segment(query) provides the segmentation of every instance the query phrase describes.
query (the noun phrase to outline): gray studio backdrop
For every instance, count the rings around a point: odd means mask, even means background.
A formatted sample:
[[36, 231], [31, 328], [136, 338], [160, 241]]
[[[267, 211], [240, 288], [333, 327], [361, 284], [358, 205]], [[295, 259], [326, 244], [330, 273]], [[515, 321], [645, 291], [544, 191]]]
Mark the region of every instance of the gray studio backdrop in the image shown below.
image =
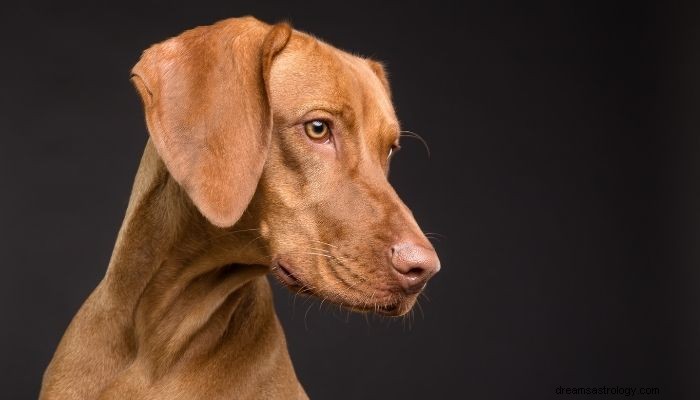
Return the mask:
[[2, 309], [0, 399], [36, 398], [43, 371], [69, 321], [105, 271], [147, 135], [139, 99], [128, 80], [130, 69], [147, 46], [191, 27], [249, 13], [269, 22], [284, 20], [339, 47], [386, 61], [402, 128], [422, 134], [431, 147], [430, 159], [420, 144], [406, 139], [392, 166], [391, 180], [426, 232], [433, 232], [444, 270], [430, 283], [422, 308], [410, 321], [348, 315], [337, 308], [293, 296], [276, 286], [276, 302], [299, 378], [314, 399], [518, 399], [562, 398], [557, 387], [635, 386], [660, 388], [660, 399], [697, 397], [698, 325], [697, 262], [698, 182], [697, 13], [690, 5], [665, 8], [640, 2], [467, 2], [310, 2], [208, 1], [58, 3], [46, 2], [3, 7], [0, 28], [2, 86], [0, 92], [0, 302]]

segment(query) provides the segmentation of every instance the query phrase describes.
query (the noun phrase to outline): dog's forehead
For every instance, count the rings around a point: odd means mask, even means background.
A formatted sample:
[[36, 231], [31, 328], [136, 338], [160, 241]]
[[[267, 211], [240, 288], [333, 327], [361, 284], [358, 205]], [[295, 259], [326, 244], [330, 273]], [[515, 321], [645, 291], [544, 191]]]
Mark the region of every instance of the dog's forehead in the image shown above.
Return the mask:
[[274, 61], [270, 75], [270, 98], [274, 110], [293, 118], [315, 109], [327, 109], [339, 112], [348, 112], [371, 123], [385, 125], [387, 129], [398, 129], [398, 124], [394, 109], [387, 90], [366, 59], [345, 52], [303, 33], [295, 31], [286, 48]]

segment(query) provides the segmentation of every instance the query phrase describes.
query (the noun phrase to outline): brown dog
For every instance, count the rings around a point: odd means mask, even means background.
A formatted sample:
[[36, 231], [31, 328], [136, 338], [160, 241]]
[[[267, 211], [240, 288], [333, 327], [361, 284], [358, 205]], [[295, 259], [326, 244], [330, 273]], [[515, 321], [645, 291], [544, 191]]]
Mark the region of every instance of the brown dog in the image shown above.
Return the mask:
[[408, 311], [428, 279], [439, 270], [438, 256], [386, 179], [391, 153], [398, 146], [399, 126], [390, 101], [389, 87], [381, 64], [342, 52], [284, 24], [270, 26], [249, 17], [222, 21], [211, 26], [196, 28], [148, 49], [133, 70], [133, 81], [142, 98], [150, 134], [107, 274], [71, 322], [44, 376], [41, 399], [192, 399], [307, 398], [294, 372], [274, 309], [266, 273], [273, 270], [282, 283], [354, 309], [398, 316]]

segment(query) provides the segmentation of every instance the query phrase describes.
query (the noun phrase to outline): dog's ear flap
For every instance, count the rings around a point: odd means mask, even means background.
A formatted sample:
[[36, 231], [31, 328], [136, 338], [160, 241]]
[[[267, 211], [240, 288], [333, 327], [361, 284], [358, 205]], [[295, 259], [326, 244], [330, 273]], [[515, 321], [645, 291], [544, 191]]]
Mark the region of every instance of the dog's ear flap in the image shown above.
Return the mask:
[[291, 28], [285, 23], [269, 26], [251, 17], [226, 20], [210, 26], [196, 28], [149, 48], [132, 70], [132, 80], [142, 98], [147, 125], [153, 144], [172, 176], [185, 190], [197, 208], [213, 224], [220, 227], [230, 227], [240, 218], [254, 194], [266, 159], [271, 136], [272, 122], [267, 83], [273, 58], [284, 48], [291, 35]]

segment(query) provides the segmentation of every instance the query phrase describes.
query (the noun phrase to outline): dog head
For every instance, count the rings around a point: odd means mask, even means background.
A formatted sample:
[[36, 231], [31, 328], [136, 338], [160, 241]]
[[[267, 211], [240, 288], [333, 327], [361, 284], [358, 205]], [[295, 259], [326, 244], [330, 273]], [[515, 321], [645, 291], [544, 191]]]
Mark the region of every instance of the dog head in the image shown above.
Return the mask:
[[390, 91], [383, 67], [377, 62], [348, 54], [284, 24], [270, 26], [249, 17], [222, 21], [211, 26], [197, 28], [148, 49], [133, 71], [133, 80], [143, 100], [151, 139], [169, 171], [204, 217], [220, 228], [236, 229], [243, 219], [261, 234], [262, 249], [277, 277], [285, 284], [357, 310], [371, 310], [390, 315], [406, 314], [430, 277], [440, 269], [437, 254], [387, 180], [392, 153], [398, 149], [400, 128], [390, 98]]

